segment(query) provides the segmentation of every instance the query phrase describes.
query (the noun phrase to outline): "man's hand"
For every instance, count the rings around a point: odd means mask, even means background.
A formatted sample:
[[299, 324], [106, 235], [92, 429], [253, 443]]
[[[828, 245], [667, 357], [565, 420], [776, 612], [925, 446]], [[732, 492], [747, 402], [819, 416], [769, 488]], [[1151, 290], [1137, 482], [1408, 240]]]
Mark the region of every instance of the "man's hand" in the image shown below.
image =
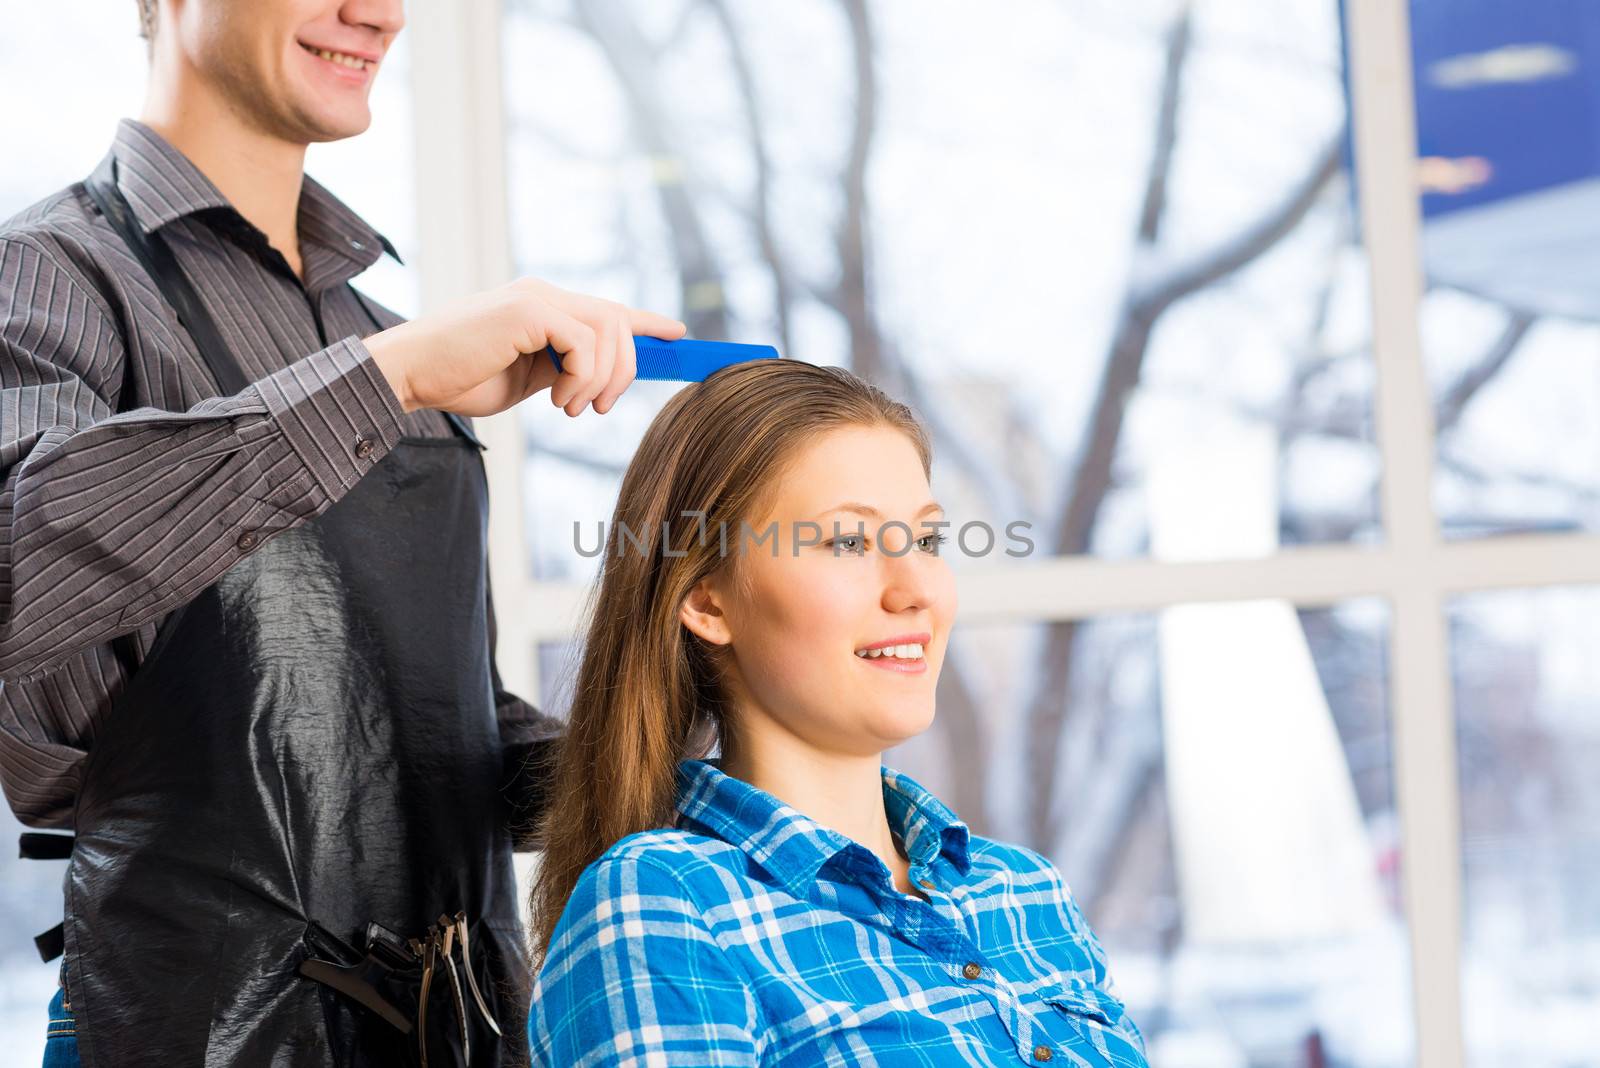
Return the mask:
[[[426, 407], [471, 416], [494, 415], [549, 387], [552, 403], [574, 418], [592, 403], [597, 414], [607, 412], [636, 376], [635, 334], [675, 340], [687, 333], [683, 322], [610, 301], [570, 292], [537, 279], [525, 278], [456, 302], [439, 312], [404, 323], [367, 338], [364, 342], [407, 412]], [[560, 354], [563, 370], [559, 375], [543, 350], [548, 344]]]

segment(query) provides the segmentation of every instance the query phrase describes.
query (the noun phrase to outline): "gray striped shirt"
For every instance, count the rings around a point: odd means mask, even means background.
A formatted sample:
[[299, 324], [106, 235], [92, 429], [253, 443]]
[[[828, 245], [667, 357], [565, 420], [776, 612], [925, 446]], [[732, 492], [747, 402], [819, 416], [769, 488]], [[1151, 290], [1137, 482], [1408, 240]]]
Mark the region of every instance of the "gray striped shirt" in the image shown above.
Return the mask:
[[[79, 776], [99, 724], [129, 677], [108, 642], [131, 631], [142, 659], [164, 617], [200, 593], [261, 542], [330, 508], [405, 435], [448, 437], [450, 424], [435, 410], [405, 413], [360, 339], [372, 324], [346, 283], [391, 248], [386, 240], [316, 182], [304, 180], [298, 214], [304, 282], [187, 158], [147, 126], [124, 119], [114, 141], [119, 186], [145, 231], [160, 229], [253, 385], [226, 398], [154, 284], [76, 183], [0, 225], [0, 743], [0, 784], [20, 821], [38, 827], [70, 827]], [[498, 686], [496, 698], [510, 771], [556, 733], [554, 722]], [[123, 389], [131, 390], [135, 410], [114, 414]], [[387, 327], [400, 317], [368, 301]]]

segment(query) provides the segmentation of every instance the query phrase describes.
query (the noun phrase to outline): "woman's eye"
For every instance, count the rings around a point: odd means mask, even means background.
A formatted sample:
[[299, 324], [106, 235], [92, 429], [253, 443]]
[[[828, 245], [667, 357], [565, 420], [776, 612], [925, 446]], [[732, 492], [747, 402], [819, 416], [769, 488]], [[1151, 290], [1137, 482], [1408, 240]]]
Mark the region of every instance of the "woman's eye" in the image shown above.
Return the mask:
[[854, 553], [862, 549], [864, 540], [861, 536], [844, 536], [835, 539], [829, 543], [835, 550], [837, 554], [841, 552]]
[[923, 551], [932, 554], [937, 555], [939, 551], [939, 547], [948, 542], [948, 536], [943, 534], [929, 534], [918, 539], [919, 545], [924, 545]]

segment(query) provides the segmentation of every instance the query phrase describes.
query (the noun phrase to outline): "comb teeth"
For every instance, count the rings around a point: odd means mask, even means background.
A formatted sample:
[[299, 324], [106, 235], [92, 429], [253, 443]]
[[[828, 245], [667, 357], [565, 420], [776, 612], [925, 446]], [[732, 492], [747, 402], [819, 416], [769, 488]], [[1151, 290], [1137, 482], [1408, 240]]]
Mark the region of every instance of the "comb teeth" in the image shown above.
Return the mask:
[[636, 363], [636, 378], [642, 380], [671, 381], [685, 381], [690, 379], [683, 372], [683, 366], [676, 352], [668, 343], [645, 337], [635, 337]]

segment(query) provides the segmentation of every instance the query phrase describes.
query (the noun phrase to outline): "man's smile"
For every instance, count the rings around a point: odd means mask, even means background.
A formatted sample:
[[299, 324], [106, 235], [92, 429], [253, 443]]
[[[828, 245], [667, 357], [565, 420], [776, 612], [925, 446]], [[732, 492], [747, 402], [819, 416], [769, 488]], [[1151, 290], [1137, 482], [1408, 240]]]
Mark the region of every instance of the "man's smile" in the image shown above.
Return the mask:
[[298, 42], [304, 51], [312, 55], [344, 69], [364, 75], [377, 66], [377, 60], [366, 56], [318, 47], [304, 42]]

